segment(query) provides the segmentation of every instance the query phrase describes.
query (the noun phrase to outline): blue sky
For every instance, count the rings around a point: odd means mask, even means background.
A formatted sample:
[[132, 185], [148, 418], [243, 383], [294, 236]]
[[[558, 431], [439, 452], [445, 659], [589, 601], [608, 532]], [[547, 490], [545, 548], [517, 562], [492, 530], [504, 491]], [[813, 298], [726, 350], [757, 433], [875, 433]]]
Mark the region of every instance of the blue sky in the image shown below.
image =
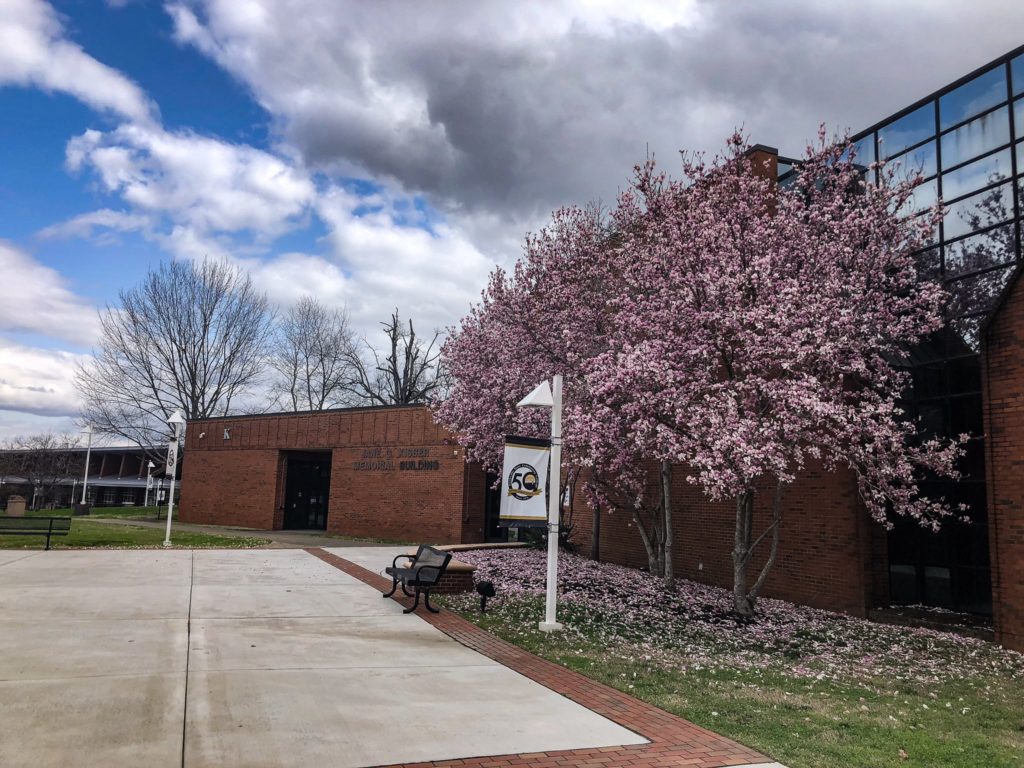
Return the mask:
[[274, 304], [284, 309], [307, 293], [348, 312], [357, 331], [370, 335], [395, 306], [422, 328], [444, 328], [464, 314], [496, 264], [510, 265], [519, 254], [524, 232], [537, 228], [558, 205], [614, 199], [636, 161], [650, 153], [670, 163], [679, 148], [715, 151], [735, 126], [788, 154], [796, 154], [822, 121], [837, 130], [860, 129], [1023, 42], [1024, 6], [1015, 2], [982, 2], [965, 16], [961, 2], [913, 0], [898, 4], [874, 0], [855, 6], [798, 0], [772, 4], [593, 0], [419, 3], [330, 0], [4, 0], [0, 5], [0, 325], [0, 440], [19, 434], [73, 429], [78, 405], [72, 374], [97, 340], [98, 312], [162, 259], [220, 257], [244, 267]]

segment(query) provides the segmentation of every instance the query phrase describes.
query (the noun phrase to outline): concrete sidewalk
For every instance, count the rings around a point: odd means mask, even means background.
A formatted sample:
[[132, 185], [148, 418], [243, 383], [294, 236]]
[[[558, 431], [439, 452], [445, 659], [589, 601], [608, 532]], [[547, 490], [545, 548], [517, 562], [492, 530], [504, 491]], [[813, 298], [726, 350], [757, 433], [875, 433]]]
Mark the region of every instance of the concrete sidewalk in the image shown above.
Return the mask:
[[[82, 765], [247, 768], [326, 765], [348, 768], [409, 762], [642, 743], [644, 738], [458, 643], [356, 579], [300, 550], [0, 551], [0, 765], [10, 768]], [[378, 572], [401, 548], [347, 548], [344, 555]]]

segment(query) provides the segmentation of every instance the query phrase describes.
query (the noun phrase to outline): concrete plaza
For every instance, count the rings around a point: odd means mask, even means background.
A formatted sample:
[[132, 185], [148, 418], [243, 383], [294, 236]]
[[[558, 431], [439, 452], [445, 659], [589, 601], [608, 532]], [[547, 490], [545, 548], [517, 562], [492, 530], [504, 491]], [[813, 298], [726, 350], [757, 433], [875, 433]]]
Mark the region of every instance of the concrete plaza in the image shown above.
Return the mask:
[[[168, 766], [240, 768], [325, 765], [347, 768], [476, 756], [588, 748], [643, 743], [642, 737], [457, 642], [356, 579], [303, 550], [0, 551], [0, 764], [6, 768], [62, 766]], [[379, 573], [398, 549], [369, 547], [331, 550], [346, 559]]]

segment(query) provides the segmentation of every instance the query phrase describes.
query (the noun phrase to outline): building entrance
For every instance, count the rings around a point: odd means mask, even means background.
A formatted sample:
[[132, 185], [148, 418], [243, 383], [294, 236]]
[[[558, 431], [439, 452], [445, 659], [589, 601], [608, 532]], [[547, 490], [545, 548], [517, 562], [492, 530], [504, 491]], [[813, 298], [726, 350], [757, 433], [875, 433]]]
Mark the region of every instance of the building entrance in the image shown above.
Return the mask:
[[485, 518], [485, 537], [487, 542], [502, 542], [508, 540], [508, 528], [500, 527], [500, 488], [494, 487], [499, 477], [493, 473], [487, 473], [486, 477]]
[[326, 529], [328, 510], [332, 455], [328, 452], [323, 453], [293, 454], [287, 456], [285, 482], [283, 526], [286, 529], [307, 529], [322, 530]]

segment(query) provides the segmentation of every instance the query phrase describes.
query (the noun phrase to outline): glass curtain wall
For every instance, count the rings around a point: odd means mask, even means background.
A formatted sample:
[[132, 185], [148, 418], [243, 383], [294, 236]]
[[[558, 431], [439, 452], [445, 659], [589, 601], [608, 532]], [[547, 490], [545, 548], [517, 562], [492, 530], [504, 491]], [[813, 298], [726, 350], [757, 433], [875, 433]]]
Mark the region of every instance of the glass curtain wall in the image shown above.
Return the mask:
[[[920, 604], [983, 614], [991, 612], [981, 389], [980, 336], [982, 328], [1021, 259], [1024, 188], [1024, 49], [1019, 49], [976, 74], [854, 137], [859, 159], [866, 167], [877, 159], [900, 175], [921, 173], [925, 180], [908, 206], [907, 215], [916, 215], [942, 200], [947, 212], [932, 241], [919, 255], [922, 276], [942, 279], [950, 292], [947, 327], [909, 354], [913, 385], [905, 406], [926, 433], [941, 435], [971, 434], [960, 481], [926, 481], [926, 491], [969, 505], [971, 524], [950, 523], [935, 535], [912, 523], [899, 523], [889, 536], [889, 569], [891, 601], [898, 604]], [[793, 171], [779, 179], [781, 185], [791, 180]]]

